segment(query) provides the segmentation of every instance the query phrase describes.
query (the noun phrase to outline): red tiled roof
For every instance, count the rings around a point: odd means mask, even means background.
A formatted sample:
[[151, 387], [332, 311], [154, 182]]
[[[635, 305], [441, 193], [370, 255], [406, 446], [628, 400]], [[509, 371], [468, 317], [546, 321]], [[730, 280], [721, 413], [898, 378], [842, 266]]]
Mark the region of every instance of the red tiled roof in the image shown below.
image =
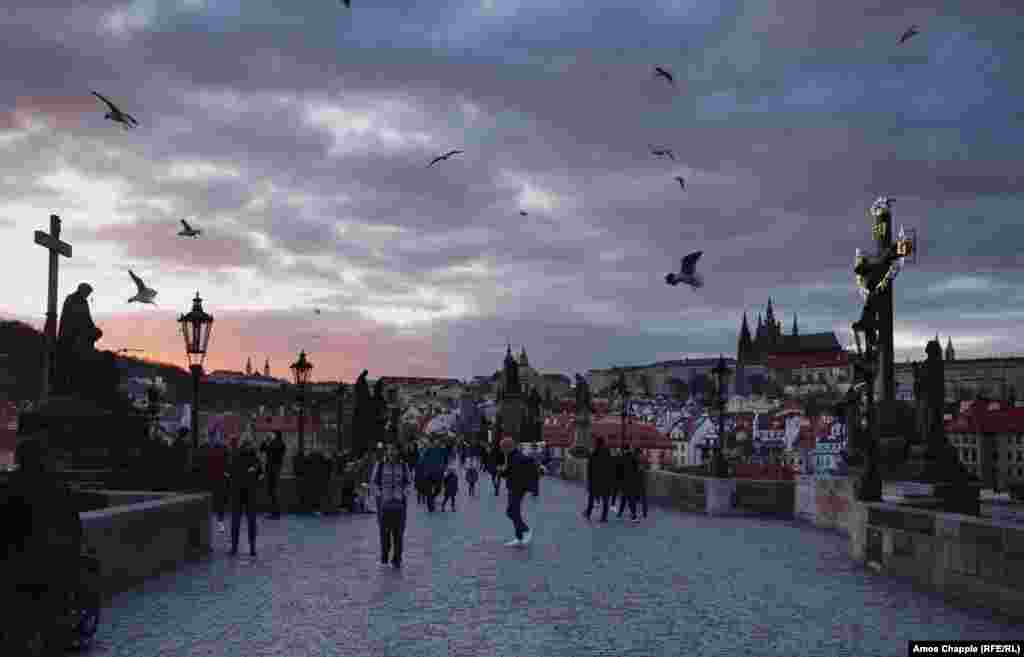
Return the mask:
[[946, 423], [946, 430], [955, 433], [992, 433], [1001, 434], [1005, 433], [1014, 434], [1024, 433], [1024, 408], [1004, 408], [1000, 410], [986, 410], [984, 406], [975, 404], [968, 411], [960, 414], [955, 420]]
[[849, 365], [848, 354], [844, 351], [831, 352], [787, 353], [773, 353], [768, 355], [766, 361], [767, 368], [775, 369], [793, 370], [802, 368], [843, 367]]
[[[673, 449], [673, 443], [667, 436], [659, 432], [654, 425], [636, 422], [626, 423], [626, 442], [637, 448], [660, 449]], [[622, 430], [620, 420], [616, 418], [603, 418], [593, 422], [591, 429], [592, 437], [602, 437], [608, 447], [620, 447]]]

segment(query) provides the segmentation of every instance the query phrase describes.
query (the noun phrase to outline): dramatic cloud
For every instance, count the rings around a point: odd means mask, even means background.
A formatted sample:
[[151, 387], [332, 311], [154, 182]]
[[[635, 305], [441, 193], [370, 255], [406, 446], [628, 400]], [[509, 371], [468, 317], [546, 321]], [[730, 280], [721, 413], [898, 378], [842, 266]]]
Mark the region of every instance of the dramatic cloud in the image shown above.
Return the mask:
[[[217, 322], [210, 362], [238, 369], [248, 356], [284, 364], [302, 347], [315, 356], [317, 378], [353, 377], [365, 367], [374, 374], [489, 374], [500, 365], [505, 340], [524, 345], [539, 369], [563, 372], [691, 355], [732, 354], [742, 313], [753, 321], [771, 295], [788, 331], [795, 313], [804, 332], [835, 330], [843, 343], [860, 306], [851, 271], [855, 248], [872, 248], [867, 208], [878, 194], [894, 197], [896, 223], [918, 231], [920, 254], [895, 283], [898, 355], [919, 357], [925, 340], [940, 332], [965, 356], [1018, 351], [1024, 278], [1020, 108], [1024, 97], [1013, 62], [1021, 55], [1016, 6], [997, 0], [827, 3], [790, 0], [662, 3], [627, 8], [605, 0], [547, 5], [534, 2], [412, 3], [387, 0], [346, 10], [338, 3], [222, 0], [16, 2], [0, 34], [14, 57], [0, 59], [0, 78], [10, 81], [0, 113], [0, 254], [8, 275], [26, 281], [0, 299], [0, 312], [37, 321], [45, 306], [46, 253], [28, 241], [57, 212], [75, 257], [62, 261], [61, 295], [89, 279], [108, 348], [137, 347], [180, 361], [174, 320], [199, 289]], [[707, 286], [700, 291], [668, 287], [663, 278], [686, 252], [700, 249]], [[127, 307], [130, 266], [160, 292], [158, 309]], [[92, 90], [105, 94], [141, 122], [133, 131], [110, 122]], [[199, 240], [177, 237], [181, 218], [203, 229]], [[430, 158], [451, 148], [466, 152], [429, 168]], [[653, 158], [650, 145], [673, 148], [676, 161]], [[913, 22], [922, 32], [901, 46], [896, 39]], [[671, 69], [676, 85], [654, 78], [654, 65]]]

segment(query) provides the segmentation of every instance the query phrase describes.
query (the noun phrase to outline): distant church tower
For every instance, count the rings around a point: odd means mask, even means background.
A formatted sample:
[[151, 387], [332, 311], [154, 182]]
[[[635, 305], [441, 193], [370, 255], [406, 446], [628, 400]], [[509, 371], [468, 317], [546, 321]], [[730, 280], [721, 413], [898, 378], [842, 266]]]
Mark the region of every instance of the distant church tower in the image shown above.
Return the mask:
[[245, 368], [245, 372], [246, 376], [251, 376], [252, 374], [252, 367], [251, 358], [250, 356], [247, 360]]
[[945, 361], [955, 361], [955, 351], [951, 341], [951, 337], [948, 337], [947, 344], [945, 351], [944, 357]]
[[268, 378], [270, 377], [270, 372], [269, 359], [268, 357], [265, 361], [264, 370], [264, 376]]
[[792, 330], [792, 335], [794, 336], [798, 336], [799, 334], [797, 315], [795, 312], [794, 314]]
[[502, 432], [518, 441], [521, 437], [521, 433], [523, 414], [523, 407], [522, 390], [519, 375], [519, 366], [511, 351], [511, 346], [509, 343], [504, 361], [502, 396], [498, 411]]

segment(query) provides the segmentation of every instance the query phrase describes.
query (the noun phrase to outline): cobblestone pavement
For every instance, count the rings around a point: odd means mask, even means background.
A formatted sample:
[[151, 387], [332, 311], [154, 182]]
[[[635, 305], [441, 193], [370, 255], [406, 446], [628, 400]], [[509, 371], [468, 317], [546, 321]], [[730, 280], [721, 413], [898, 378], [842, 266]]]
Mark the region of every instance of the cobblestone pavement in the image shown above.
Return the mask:
[[116, 597], [105, 612], [91, 655], [136, 657], [389, 656], [606, 656], [713, 655], [792, 656], [903, 656], [909, 639], [1021, 639], [1021, 628], [984, 612], [957, 609], [902, 582], [869, 574], [848, 560], [846, 538], [793, 523], [747, 518], [715, 518], [656, 509], [641, 524], [613, 518], [608, 524], [588, 523], [580, 516], [584, 495], [579, 485], [545, 477], [539, 498], [526, 498], [525, 515], [536, 536], [528, 548], [503, 547], [513, 531], [504, 513], [505, 495], [496, 498], [484, 479], [479, 498], [467, 499], [461, 490], [456, 513], [430, 513], [414, 504], [410, 509], [403, 568], [399, 571], [380, 567], [375, 516], [295, 516], [261, 521], [258, 558], [226, 556], [225, 535], [217, 535], [216, 554]]

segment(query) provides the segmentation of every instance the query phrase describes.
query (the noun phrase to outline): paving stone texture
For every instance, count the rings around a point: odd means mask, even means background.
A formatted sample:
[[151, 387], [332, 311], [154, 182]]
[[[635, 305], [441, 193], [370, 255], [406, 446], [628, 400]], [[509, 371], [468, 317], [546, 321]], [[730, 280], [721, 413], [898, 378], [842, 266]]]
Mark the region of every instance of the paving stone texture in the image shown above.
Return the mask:
[[227, 535], [216, 535], [216, 554], [116, 597], [104, 612], [101, 628], [88, 654], [94, 657], [282, 657], [326, 656], [651, 657], [664, 655], [739, 656], [903, 656], [909, 639], [1022, 639], [1023, 628], [985, 611], [954, 608], [934, 594], [914, 590], [909, 583], [871, 574], [849, 560], [846, 537], [786, 521], [714, 517], [656, 509], [640, 524], [613, 518], [606, 524], [584, 521], [580, 513], [585, 499], [580, 485], [545, 477], [539, 498], [528, 497], [523, 508], [536, 537], [528, 548], [505, 547], [513, 532], [505, 513], [505, 493], [496, 498], [483, 477], [477, 498], [468, 499], [460, 490], [457, 512], [431, 513], [414, 504], [410, 506], [403, 569], [380, 568], [375, 515], [293, 516], [261, 521], [257, 558], [227, 556]]

